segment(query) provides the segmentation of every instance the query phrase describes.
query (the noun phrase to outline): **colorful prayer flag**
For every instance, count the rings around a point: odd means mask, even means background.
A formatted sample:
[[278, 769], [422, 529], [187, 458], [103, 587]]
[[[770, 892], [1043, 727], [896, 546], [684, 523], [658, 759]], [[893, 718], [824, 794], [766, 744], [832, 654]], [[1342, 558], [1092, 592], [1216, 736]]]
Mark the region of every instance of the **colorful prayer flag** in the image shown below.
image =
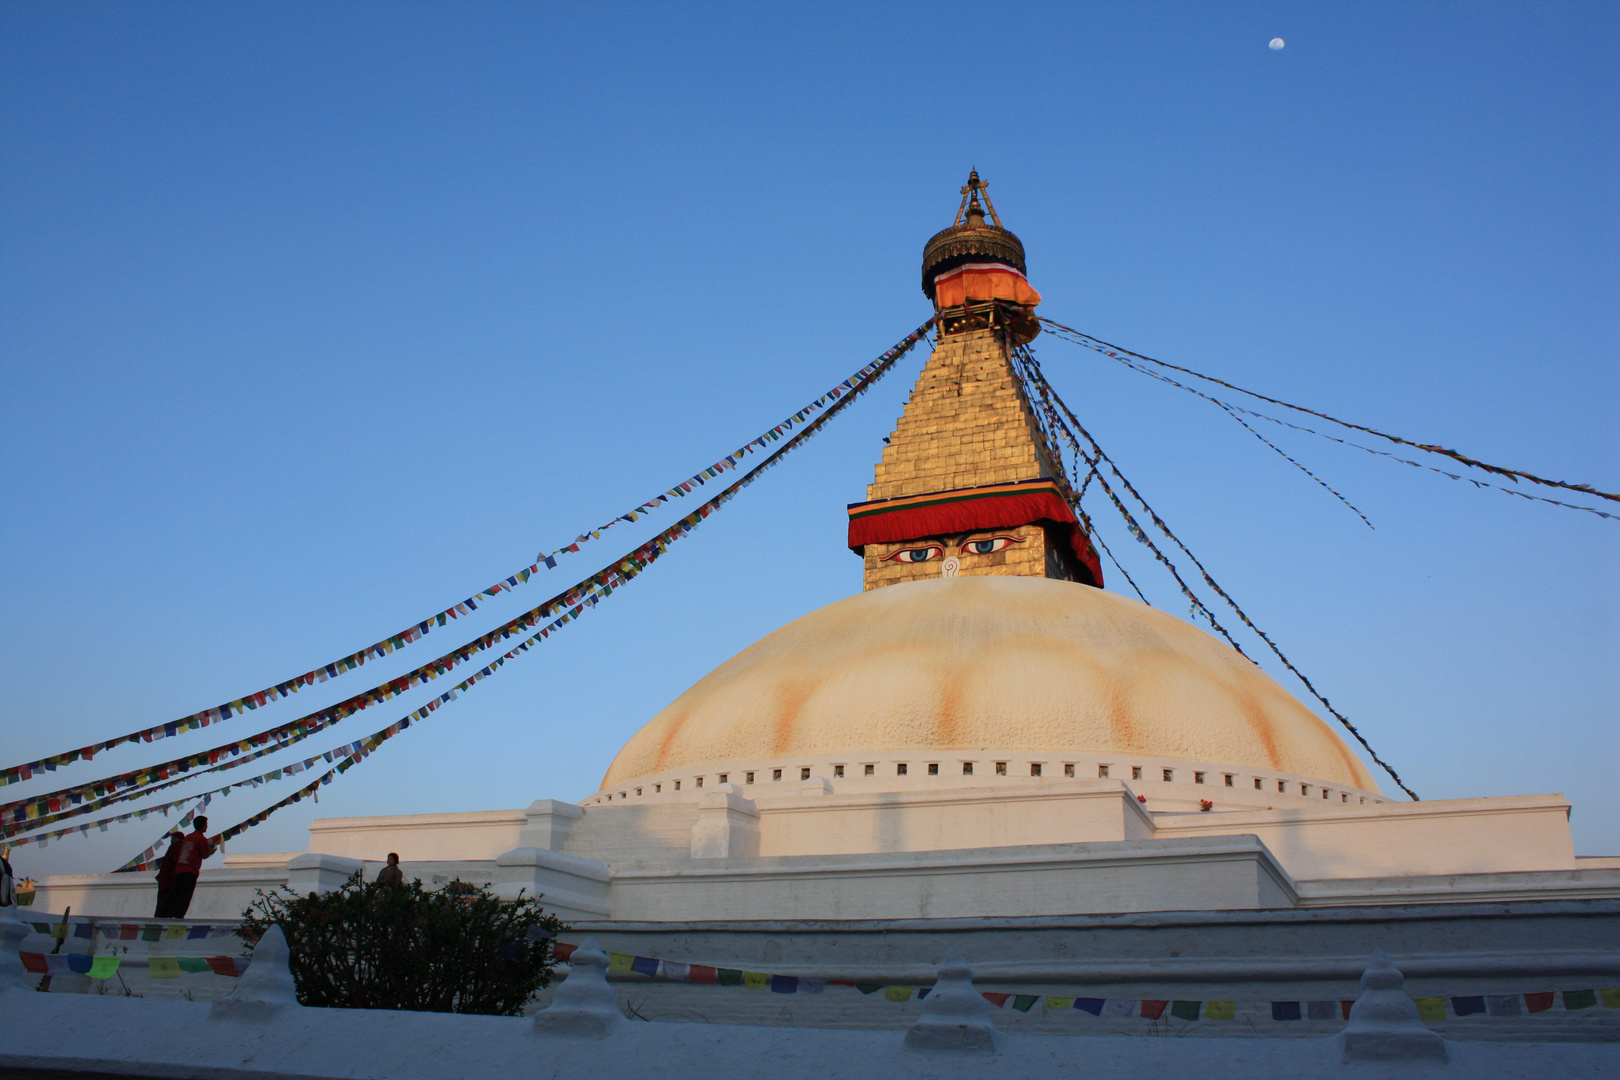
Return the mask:
[[1443, 997], [1430, 997], [1414, 999], [1420, 1018], [1426, 1022], [1440, 1022], [1446, 1019]]

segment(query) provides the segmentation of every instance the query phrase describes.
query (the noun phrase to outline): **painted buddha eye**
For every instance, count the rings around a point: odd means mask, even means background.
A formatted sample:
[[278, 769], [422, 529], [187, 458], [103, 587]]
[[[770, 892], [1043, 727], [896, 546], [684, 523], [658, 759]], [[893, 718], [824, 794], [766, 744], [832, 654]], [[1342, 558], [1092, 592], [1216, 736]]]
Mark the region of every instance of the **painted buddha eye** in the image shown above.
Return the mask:
[[944, 553], [938, 545], [921, 547], [901, 550], [888, 557], [885, 561], [895, 561], [905, 563], [914, 563], [928, 561], [939, 557]]
[[1024, 542], [1023, 538], [1003, 535], [994, 537], [970, 541], [962, 545], [962, 553], [975, 554], [988, 554], [1002, 550], [1011, 544]]

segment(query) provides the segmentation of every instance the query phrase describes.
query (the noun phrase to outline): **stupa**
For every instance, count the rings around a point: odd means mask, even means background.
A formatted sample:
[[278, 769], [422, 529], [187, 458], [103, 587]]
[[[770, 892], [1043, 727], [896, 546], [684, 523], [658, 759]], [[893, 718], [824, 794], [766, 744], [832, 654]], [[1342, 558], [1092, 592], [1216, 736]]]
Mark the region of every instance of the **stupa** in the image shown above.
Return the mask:
[[[204, 874], [192, 912], [203, 917], [236, 915], [265, 884], [324, 888], [399, 851], [407, 875], [487, 881], [504, 891], [538, 893], [565, 918], [601, 931], [743, 920], [936, 920], [1254, 912], [1390, 904], [1612, 899], [1620, 895], [1620, 860], [1575, 857], [1564, 797], [1554, 794], [1416, 802], [1390, 799], [1340, 736], [1250, 660], [1190, 623], [1108, 590], [1093, 546], [1013, 370], [1011, 350], [1039, 332], [1022, 241], [1003, 226], [982, 180], [972, 174], [952, 224], [926, 243], [921, 282], [937, 313], [937, 340], [861, 499], [848, 506], [848, 547], [861, 558], [864, 589], [777, 630], [711, 671], [630, 737], [608, 767], [597, 792], [576, 803], [543, 799], [522, 810], [315, 820], [307, 853], [233, 856]], [[92, 914], [141, 914], [151, 906], [148, 885], [113, 875], [52, 883], [49, 904]]]

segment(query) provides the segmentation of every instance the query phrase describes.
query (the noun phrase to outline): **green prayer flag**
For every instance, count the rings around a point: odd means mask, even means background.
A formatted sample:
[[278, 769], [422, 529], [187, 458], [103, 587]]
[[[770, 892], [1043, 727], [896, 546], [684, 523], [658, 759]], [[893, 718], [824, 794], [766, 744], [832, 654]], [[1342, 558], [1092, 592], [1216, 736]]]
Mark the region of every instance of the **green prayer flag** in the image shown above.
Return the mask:
[[105, 979], [111, 977], [119, 968], [120, 958], [113, 956], [98, 956], [93, 958], [91, 968], [87, 976], [94, 979]]
[[1028, 1012], [1038, 999], [1037, 995], [1017, 995], [1014, 1000], [1014, 1009], [1021, 1012]]
[[860, 983], [856, 983], [856, 988], [864, 995], [869, 995], [883, 989], [882, 984]]
[[1597, 996], [1594, 990], [1583, 990], [1581, 991], [1563, 991], [1563, 997], [1566, 1010], [1579, 1010], [1594, 1007], [1597, 1003]]
[[141, 934], [141, 940], [148, 942], [153, 942], [157, 941], [161, 938], [163, 929], [160, 925], [152, 924], [143, 928]]
[[1173, 1001], [1171, 1008], [1171, 1015], [1176, 1018], [1188, 1021], [1195, 1021], [1199, 1019], [1201, 1002], [1195, 1001]]
[[742, 971], [734, 969], [722, 969], [718, 969], [718, 980], [720, 985], [733, 986], [737, 986], [742, 984]]
[[181, 971], [189, 973], [206, 973], [212, 971], [205, 958], [179, 958], [178, 961]]

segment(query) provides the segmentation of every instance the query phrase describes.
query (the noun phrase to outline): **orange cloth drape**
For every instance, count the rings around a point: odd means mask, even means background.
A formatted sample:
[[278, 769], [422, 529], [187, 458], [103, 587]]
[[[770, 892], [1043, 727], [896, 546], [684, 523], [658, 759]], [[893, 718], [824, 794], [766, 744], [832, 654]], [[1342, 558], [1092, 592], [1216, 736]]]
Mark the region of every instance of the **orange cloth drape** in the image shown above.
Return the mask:
[[991, 263], [973, 264], [969, 263], [955, 268], [935, 278], [936, 304], [941, 308], [958, 306], [971, 301], [980, 302], [996, 299], [1009, 301], [1033, 308], [1041, 301], [1041, 296], [1017, 270], [1001, 264]]

